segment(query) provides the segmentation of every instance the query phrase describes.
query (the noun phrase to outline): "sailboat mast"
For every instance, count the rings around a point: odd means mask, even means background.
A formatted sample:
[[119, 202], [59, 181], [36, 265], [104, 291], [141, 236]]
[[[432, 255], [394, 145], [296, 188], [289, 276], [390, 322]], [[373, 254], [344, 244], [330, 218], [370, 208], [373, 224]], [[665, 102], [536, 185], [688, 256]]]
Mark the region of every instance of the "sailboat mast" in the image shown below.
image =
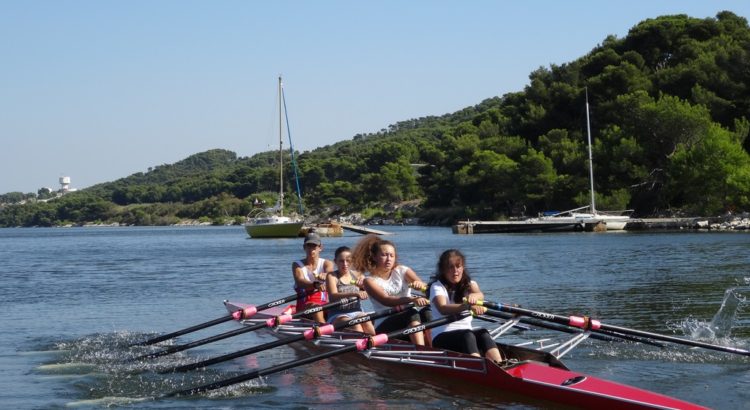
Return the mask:
[[283, 131], [282, 100], [282, 78], [280, 75], [278, 79], [279, 117], [279, 204], [280, 208], [279, 211], [281, 216], [283, 216], [284, 203], [283, 174], [283, 140], [282, 135]]
[[588, 157], [590, 176], [590, 182], [591, 204], [591, 213], [596, 215], [595, 200], [594, 182], [593, 167], [592, 146], [591, 139], [591, 134], [589, 112], [589, 108], [588, 95], [587, 88], [585, 88], [585, 96], [586, 104], [585, 102], [586, 114], [587, 128], [588, 150]]

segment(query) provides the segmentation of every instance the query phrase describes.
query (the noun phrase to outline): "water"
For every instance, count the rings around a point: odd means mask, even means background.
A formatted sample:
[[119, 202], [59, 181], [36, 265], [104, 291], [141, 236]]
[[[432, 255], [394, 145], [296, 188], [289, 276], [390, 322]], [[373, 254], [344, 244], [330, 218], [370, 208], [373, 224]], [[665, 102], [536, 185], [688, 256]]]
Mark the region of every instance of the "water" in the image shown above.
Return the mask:
[[[291, 261], [304, 256], [300, 239], [250, 240], [239, 227], [151, 228], [0, 229], [0, 309], [0, 402], [6, 408], [96, 408], [115, 405], [130, 408], [265, 408], [368, 408], [481, 408], [491, 406], [522, 409], [543, 408], [546, 404], [466, 384], [447, 384], [421, 373], [389, 368], [375, 370], [359, 360], [318, 363], [198, 397], [143, 401], [147, 397], [236, 375], [251, 368], [266, 367], [299, 357], [293, 349], [281, 347], [198, 372], [166, 376], [147, 371], [144, 364], [119, 364], [138, 350], [127, 347], [129, 343], [223, 316], [222, 299], [260, 304], [291, 294]], [[466, 252], [469, 268], [489, 299], [558, 314], [588, 314], [610, 324], [684, 337], [699, 337], [710, 343], [750, 348], [750, 318], [745, 310], [744, 295], [750, 287], [750, 235], [741, 233], [579, 233], [458, 236], [446, 228], [390, 227], [402, 261], [427, 280], [441, 251], [454, 246]], [[665, 348], [588, 340], [562, 359], [571, 369], [720, 409], [750, 408], [750, 358], [671, 345]], [[268, 335], [247, 334], [158, 359], [155, 365], [188, 363], [272, 340]], [[324, 239], [324, 254], [330, 257], [337, 246], [355, 244], [358, 235]], [[179, 338], [179, 344], [236, 328], [232, 322]], [[506, 341], [552, 336], [558, 333], [538, 330], [505, 336]]]

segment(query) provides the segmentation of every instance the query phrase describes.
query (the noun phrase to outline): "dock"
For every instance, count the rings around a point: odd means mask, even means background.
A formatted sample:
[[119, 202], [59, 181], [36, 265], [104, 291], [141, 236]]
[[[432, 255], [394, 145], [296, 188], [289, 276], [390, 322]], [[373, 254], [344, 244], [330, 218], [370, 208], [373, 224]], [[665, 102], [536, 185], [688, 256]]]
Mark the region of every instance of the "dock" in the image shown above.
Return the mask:
[[[606, 225], [573, 223], [568, 221], [531, 220], [505, 221], [458, 221], [452, 228], [453, 234], [509, 233], [541, 232], [606, 231]], [[685, 218], [634, 218], [626, 223], [624, 230], [629, 231], [658, 230], [716, 229], [717, 224], [721, 222], [719, 218], [683, 217]], [[743, 229], [741, 224], [736, 227], [723, 229]]]
[[345, 223], [340, 224], [343, 229], [358, 233], [365, 235], [367, 234], [384, 235], [391, 235], [392, 233], [384, 231], [373, 229], [367, 227], [349, 224]]
[[454, 234], [469, 234], [496, 233], [511, 233], [534, 232], [561, 232], [583, 230], [580, 224], [567, 221], [548, 221], [526, 220], [518, 221], [463, 221], [453, 225], [452, 229]]

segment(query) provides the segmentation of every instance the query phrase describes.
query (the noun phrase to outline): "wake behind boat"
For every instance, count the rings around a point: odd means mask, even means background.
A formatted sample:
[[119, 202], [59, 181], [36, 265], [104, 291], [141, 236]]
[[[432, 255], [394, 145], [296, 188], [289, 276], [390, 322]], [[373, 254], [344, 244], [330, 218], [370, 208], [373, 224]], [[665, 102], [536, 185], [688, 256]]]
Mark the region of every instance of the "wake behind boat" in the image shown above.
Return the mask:
[[[582, 332], [549, 352], [538, 349], [497, 343], [507, 361], [497, 364], [487, 359], [450, 351], [414, 345], [398, 340], [390, 340], [386, 343], [366, 350], [363, 355], [371, 362], [384, 363], [395, 366], [406, 366], [415, 368], [421, 375], [434, 374], [436, 380], [460, 380], [556, 403], [586, 408], [633, 409], [704, 409], [704, 407], [660, 394], [578, 373], [568, 368], [558, 359], [588, 337], [588, 332]], [[334, 349], [353, 344], [362, 339], [363, 335], [355, 332], [339, 331], [320, 338], [316, 344], [307, 344], [306, 348], [296, 345], [301, 350], [306, 350], [308, 355], [323, 348]], [[295, 319], [278, 326], [273, 334], [280, 338], [310, 333], [313, 323], [303, 319]], [[251, 326], [262, 323], [293, 311], [293, 306], [285, 307], [278, 306], [261, 313], [241, 323]], [[495, 339], [512, 328], [520, 319], [515, 318], [492, 329], [491, 333]], [[225, 306], [229, 313], [246, 310], [249, 305], [225, 301]]]

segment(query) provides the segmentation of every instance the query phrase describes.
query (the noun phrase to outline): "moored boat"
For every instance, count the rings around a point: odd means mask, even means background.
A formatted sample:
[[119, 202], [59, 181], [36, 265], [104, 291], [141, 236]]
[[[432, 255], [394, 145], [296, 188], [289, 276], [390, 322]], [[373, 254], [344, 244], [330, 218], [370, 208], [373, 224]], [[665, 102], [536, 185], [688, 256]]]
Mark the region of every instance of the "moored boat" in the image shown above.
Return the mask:
[[289, 217], [278, 215], [267, 215], [265, 216], [260, 216], [248, 219], [244, 226], [248, 235], [253, 238], [268, 238], [291, 237], [299, 237], [303, 225], [303, 221], [295, 220]]
[[[282, 123], [284, 111], [283, 88], [282, 78], [279, 77], [278, 82], [279, 104], [279, 190], [278, 201], [274, 207], [265, 209], [257, 209], [250, 213], [244, 226], [247, 233], [251, 238], [267, 238], [296, 237], [300, 236], [304, 221], [284, 215], [283, 150], [283, 128]], [[298, 191], [300, 198], [301, 205], [301, 196]]]

